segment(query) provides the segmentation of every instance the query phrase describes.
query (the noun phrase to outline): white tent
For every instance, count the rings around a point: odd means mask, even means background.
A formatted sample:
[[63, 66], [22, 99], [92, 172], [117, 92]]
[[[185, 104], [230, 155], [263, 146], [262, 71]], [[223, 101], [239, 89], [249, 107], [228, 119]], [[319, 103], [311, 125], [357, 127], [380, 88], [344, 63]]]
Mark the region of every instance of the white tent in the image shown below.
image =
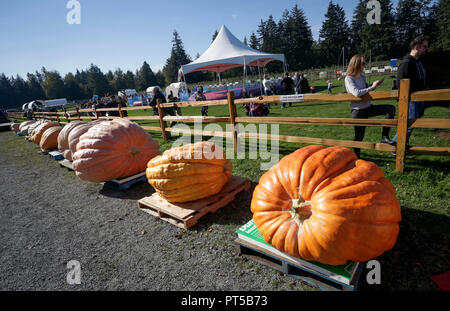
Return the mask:
[[219, 73], [232, 68], [239, 67], [253, 66], [264, 67], [271, 61], [278, 60], [285, 63], [285, 59], [284, 54], [273, 54], [261, 52], [253, 49], [247, 46], [239, 40], [223, 25], [222, 26], [216, 38], [206, 51], [196, 60], [188, 64], [181, 66], [181, 70], [184, 75], [197, 71], [211, 71]]

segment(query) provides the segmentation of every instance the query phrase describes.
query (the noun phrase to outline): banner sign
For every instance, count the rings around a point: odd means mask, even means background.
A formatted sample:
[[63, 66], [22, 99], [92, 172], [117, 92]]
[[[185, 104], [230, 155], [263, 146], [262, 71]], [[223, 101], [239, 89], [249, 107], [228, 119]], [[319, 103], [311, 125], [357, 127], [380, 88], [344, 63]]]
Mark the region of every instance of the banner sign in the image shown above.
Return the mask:
[[284, 95], [280, 96], [280, 102], [299, 102], [304, 102], [304, 95], [302, 94], [299, 94], [295, 95]]

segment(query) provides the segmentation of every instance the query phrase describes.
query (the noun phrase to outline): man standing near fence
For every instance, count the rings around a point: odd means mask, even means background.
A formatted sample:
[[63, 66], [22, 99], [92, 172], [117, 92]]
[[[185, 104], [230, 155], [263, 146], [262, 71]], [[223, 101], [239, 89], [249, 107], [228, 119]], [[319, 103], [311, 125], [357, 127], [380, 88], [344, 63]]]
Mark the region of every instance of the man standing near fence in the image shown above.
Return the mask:
[[[281, 84], [283, 88], [284, 92], [285, 95], [289, 95], [293, 94], [294, 90], [294, 82], [292, 78], [290, 77], [288, 72], [285, 73], [285, 77], [282, 81]], [[283, 103], [281, 108], [285, 108], [285, 103]], [[289, 102], [289, 106], [291, 107], [292, 106], [292, 102]]]
[[[396, 85], [399, 86], [402, 79], [410, 79], [410, 93], [425, 90], [427, 89], [426, 78], [426, 71], [420, 59], [423, 56], [427, 53], [428, 45], [428, 38], [425, 36], [419, 36], [412, 40], [410, 44], [411, 52], [403, 58], [397, 73]], [[409, 102], [409, 108], [408, 119], [417, 119], [423, 116], [424, 110], [424, 102]], [[407, 133], [406, 144], [408, 145], [413, 128], [408, 126]], [[395, 135], [393, 139], [393, 143], [396, 144], [397, 140], [397, 135]]]

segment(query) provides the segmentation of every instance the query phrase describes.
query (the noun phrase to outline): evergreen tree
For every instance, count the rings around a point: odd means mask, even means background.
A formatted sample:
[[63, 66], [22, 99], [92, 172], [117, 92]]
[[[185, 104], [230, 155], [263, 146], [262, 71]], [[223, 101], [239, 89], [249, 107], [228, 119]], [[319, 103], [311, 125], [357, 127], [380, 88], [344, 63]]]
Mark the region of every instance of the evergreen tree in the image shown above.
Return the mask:
[[321, 43], [321, 52], [323, 63], [322, 65], [337, 65], [343, 48], [344, 48], [346, 56], [350, 51], [350, 47], [349, 34], [350, 30], [347, 22], [343, 8], [338, 4], [334, 4], [330, 1], [320, 33]]
[[0, 76], [0, 106], [3, 107], [8, 108], [12, 108], [17, 107], [18, 109], [20, 104], [16, 99], [14, 93], [14, 89], [9, 78], [3, 73]]
[[450, 0], [440, 0], [432, 9], [432, 16], [433, 18], [429, 18], [429, 28], [431, 28], [431, 21], [435, 21], [434, 28], [435, 26], [434, 32], [432, 28], [430, 31], [430, 45], [432, 49], [437, 51], [442, 50], [449, 50], [450, 48]]
[[290, 30], [290, 35], [288, 41], [287, 49], [291, 51], [291, 54], [289, 60], [293, 68], [298, 69], [304, 69], [312, 67], [312, 46], [314, 41], [312, 35], [311, 29], [309, 26], [303, 10], [299, 8], [297, 4], [295, 4], [290, 13], [290, 17], [289, 21], [290, 25], [286, 28]]
[[113, 90], [117, 91], [125, 89], [126, 89], [126, 86], [125, 79], [123, 71], [119, 68], [117, 68], [114, 73], [114, 76], [112, 81], [110, 81], [110, 84]]
[[[394, 57], [396, 48], [395, 45], [395, 21], [392, 12], [393, 10], [391, 0], [379, 0], [381, 7], [381, 24], [368, 24], [367, 21], [363, 24], [359, 38], [360, 38], [360, 43], [357, 47], [358, 51], [363, 54], [368, 58], [371, 55], [372, 60], [386, 60]], [[369, 11], [366, 7], [366, 15]]]
[[132, 71], [129, 70], [125, 73], [124, 78], [124, 85], [126, 89], [135, 89], [135, 76]]
[[254, 49], [257, 50], [259, 49], [259, 42], [254, 32], [252, 32], [251, 36], [250, 34], [250, 39], [249, 46]]
[[415, 0], [399, 0], [396, 11], [396, 41], [398, 45], [397, 51], [398, 55], [404, 55], [409, 52], [410, 48], [409, 47], [411, 40], [420, 34], [421, 30], [419, 26], [421, 23], [421, 13], [419, 9], [419, 2]]
[[160, 86], [161, 87], [165, 87], [166, 85], [165, 81], [165, 77], [162, 71], [163, 70], [159, 70], [156, 74], [155, 76], [156, 78], [156, 85]]
[[77, 81], [75, 77], [72, 73], [69, 72], [64, 78], [64, 87], [65, 97], [69, 100], [77, 100], [85, 98], [85, 96], [84, 92], [82, 88]]
[[138, 72], [136, 76], [136, 84], [137, 90], [141, 91], [145, 91], [149, 86], [153, 86], [156, 85], [156, 79], [155, 75], [146, 61], [145, 60], [142, 66]]
[[363, 31], [363, 27], [367, 24], [366, 18], [368, 11], [366, 7], [366, 0], [359, 0], [359, 2], [355, 8], [350, 28], [350, 34], [351, 54], [353, 55], [359, 53], [364, 53], [360, 51], [361, 49], [361, 35]]
[[213, 42], [216, 38], [218, 34], [218, 33], [217, 29], [216, 29], [212, 37], [212, 41], [210, 42]]
[[178, 80], [178, 72], [181, 66], [190, 63], [191, 61], [189, 57], [186, 53], [184, 49], [182, 41], [179, 37], [178, 32], [174, 29], [172, 43], [173, 43], [170, 57], [166, 61], [166, 63], [162, 70], [165, 77], [166, 86], [167, 85]]
[[44, 71], [45, 77], [41, 84], [47, 98], [48, 99], [52, 99], [65, 98], [64, 85], [64, 83], [58, 71]]
[[92, 63], [87, 73], [87, 88], [90, 92], [91, 94], [95, 94], [101, 96], [99, 97], [103, 96], [111, 91], [108, 81], [105, 76], [100, 69], [100, 68], [93, 64]]
[[38, 76], [34, 74], [27, 73], [27, 83], [29, 95], [32, 99], [33, 100], [39, 100], [37, 99], [45, 100], [46, 98], [45, 93], [40, 83]]
[[247, 47], [248, 45], [248, 44], [246, 36], [244, 36], [243, 44], [244, 43]]

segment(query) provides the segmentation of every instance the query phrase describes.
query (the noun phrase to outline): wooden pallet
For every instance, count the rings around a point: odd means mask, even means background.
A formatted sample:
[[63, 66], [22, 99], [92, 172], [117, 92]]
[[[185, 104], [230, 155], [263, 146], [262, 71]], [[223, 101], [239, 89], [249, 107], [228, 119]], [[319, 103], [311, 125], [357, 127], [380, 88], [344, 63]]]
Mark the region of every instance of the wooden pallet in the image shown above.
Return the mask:
[[162, 198], [156, 193], [148, 197], [145, 197], [138, 201], [138, 208], [148, 213], [183, 229], [187, 229], [195, 225], [199, 219], [210, 212], [214, 213], [219, 209], [227, 205], [234, 200], [235, 196], [242, 191], [247, 191], [251, 188], [251, 183], [248, 179], [236, 176], [232, 176], [230, 180], [222, 189], [218, 194], [202, 199], [194, 201], [182, 203], [171, 203]]
[[145, 171], [140, 173], [139, 173], [125, 178], [112, 180], [110, 181], [105, 182], [105, 185], [119, 190], [125, 190], [129, 188], [133, 185], [140, 182], [147, 182], [147, 179]]
[[55, 160], [59, 161], [64, 159], [63, 155], [57, 150], [52, 150], [54, 151], [50, 151], [49, 150], [48, 155]]
[[63, 160], [58, 162], [60, 166], [65, 167], [70, 170], [73, 170], [72, 161], [70, 161], [66, 159]]
[[289, 276], [302, 281], [321, 290], [328, 291], [356, 291], [358, 286], [359, 280], [365, 263], [358, 263], [352, 274], [353, 275], [350, 281], [350, 284], [343, 283], [329, 277], [313, 270], [282, 257], [275, 253], [267, 249], [262, 248], [256, 245], [253, 245], [237, 237], [234, 241], [234, 245], [241, 256], [251, 259], [277, 270]]

